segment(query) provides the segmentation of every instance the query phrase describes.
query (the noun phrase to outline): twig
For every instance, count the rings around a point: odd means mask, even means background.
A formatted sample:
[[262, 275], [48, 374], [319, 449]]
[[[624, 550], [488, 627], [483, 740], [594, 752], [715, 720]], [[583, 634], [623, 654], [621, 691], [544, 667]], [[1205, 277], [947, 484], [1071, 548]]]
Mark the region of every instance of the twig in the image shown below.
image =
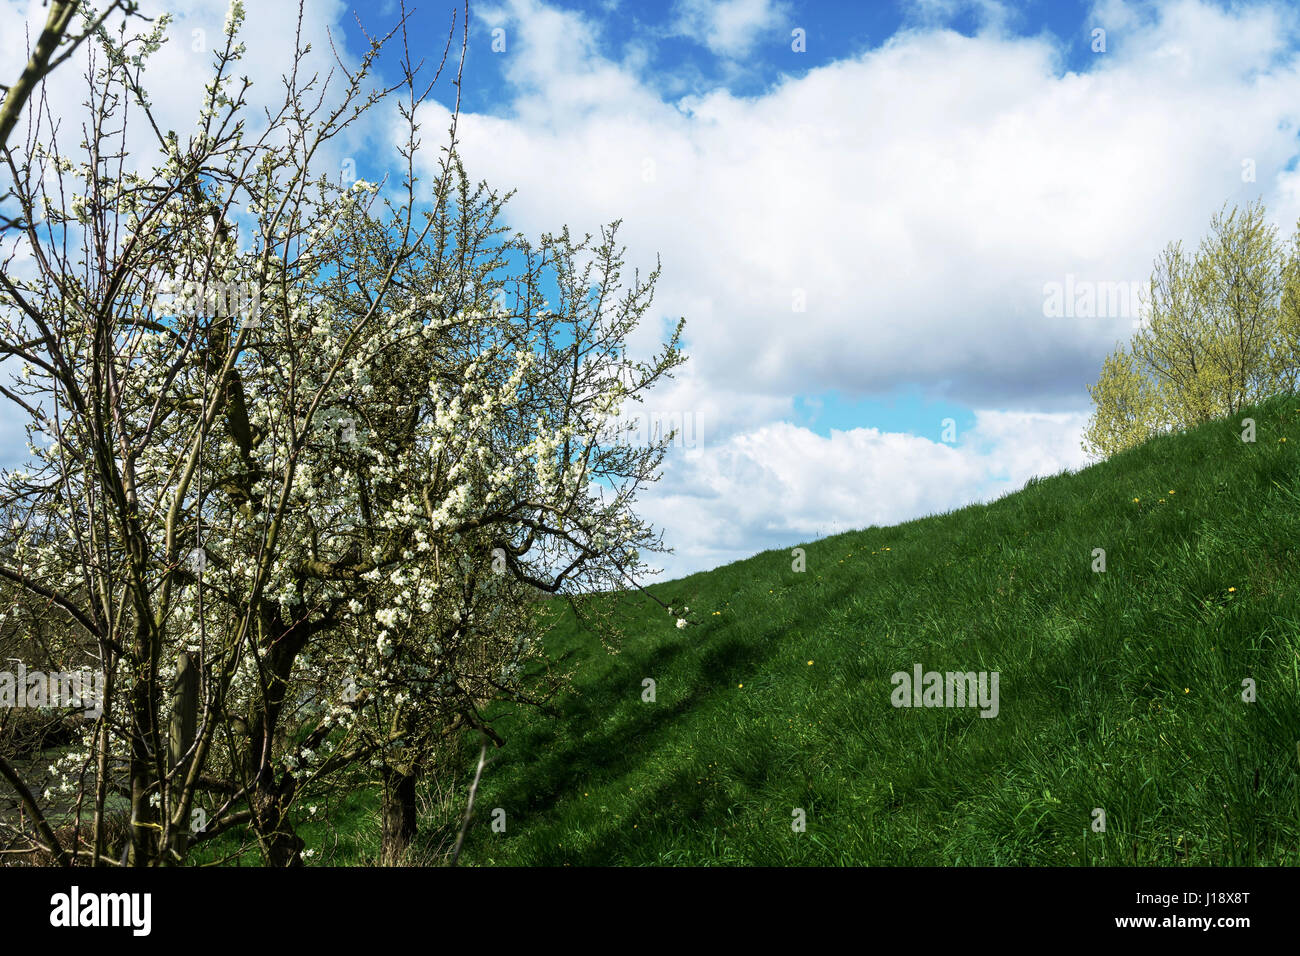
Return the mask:
[[482, 744], [479, 761], [474, 778], [470, 788], [467, 806], [449, 865], [456, 867], [471, 818], [477, 791], [486, 760], [488, 741], [485, 734]]

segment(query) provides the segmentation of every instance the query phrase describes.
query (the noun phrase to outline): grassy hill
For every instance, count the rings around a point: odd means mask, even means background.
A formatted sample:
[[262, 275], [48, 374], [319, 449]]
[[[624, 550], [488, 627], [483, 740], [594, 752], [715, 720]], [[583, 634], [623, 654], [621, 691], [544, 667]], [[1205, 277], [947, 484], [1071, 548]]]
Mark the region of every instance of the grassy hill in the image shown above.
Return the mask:
[[[806, 571], [795, 572], [790, 551], [774, 551], [651, 589], [692, 623], [685, 629], [644, 595], [622, 596], [614, 610], [629, 636], [612, 656], [564, 610], [547, 650], [575, 672], [574, 693], [557, 701], [554, 713], [512, 708], [497, 724], [508, 742], [486, 772], [463, 862], [475, 864], [1295, 864], [1300, 861], [1300, 458], [1300, 398], [1283, 398], [1185, 434], [1164, 437], [1075, 474], [1042, 479], [998, 501], [898, 525], [843, 534], [806, 544]], [[1001, 708], [991, 720], [973, 708], [895, 708], [891, 674], [924, 670], [999, 672]], [[1241, 441], [1242, 417], [1256, 419], [1257, 442]], [[487, 826], [493, 807], [506, 810], [504, 834]], [[1105, 833], [1091, 831], [1095, 807], [1105, 811]], [[1257, 701], [1242, 701], [1245, 678], [1255, 680]], [[795, 808], [806, 812], [806, 832], [792, 830]], [[656, 701], [642, 701], [645, 678], [655, 680]], [[1105, 573], [1092, 570], [1097, 548], [1105, 550]]]

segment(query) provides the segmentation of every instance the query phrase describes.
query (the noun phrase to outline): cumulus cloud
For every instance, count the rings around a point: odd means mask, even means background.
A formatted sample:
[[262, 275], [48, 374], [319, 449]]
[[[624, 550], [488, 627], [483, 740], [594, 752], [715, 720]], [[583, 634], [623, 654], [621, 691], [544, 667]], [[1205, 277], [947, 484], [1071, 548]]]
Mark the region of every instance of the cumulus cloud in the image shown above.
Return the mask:
[[887, 525], [996, 498], [1023, 485], [1028, 478], [1081, 467], [1086, 461], [1078, 443], [1085, 418], [1081, 413], [1039, 413], [979, 411], [974, 428], [950, 445], [913, 435], [860, 427], [823, 436], [783, 421], [735, 434], [719, 444], [678, 450], [670, 460], [662, 491], [647, 499], [645, 515], [671, 531], [668, 542], [676, 552], [659, 560], [669, 577], [706, 569], [770, 548], [789, 547], [829, 534], [874, 525]]
[[[979, 406], [1077, 408], [1104, 352], [1131, 331], [1132, 316], [1086, 320], [1045, 318], [1043, 286], [1070, 276], [1100, 282], [1144, 281], [1166, 241], [1200, 236], [1218, 204], [1262, 190], [1282, 223], [1295, 222], [1293, 173], [1288, 172], [1300, 104], [1293, 12], [1271, 8], [1224, 11], [1194, 3], [1166, 4], [1153, 20], [1115, 15], [1109, 51], [1086, 74], [1063, 70], [1061, 44], [1051, 37], [910, 30], [871, 50], [781, 81], [762, 96], [742, 97], [714, 88], [671, 102], [659, 96], [654, 79], [602, 54], [599, 30], [579, 13], [513, 0], [495, 11], [515, 23], [517, 43], [501, 61], [514, 101], [495, 115], [462, 117], [463, 148], [474, 174], [520, 191], [508, 214], [528, 231], [623, 218], [632, 259], [647, 262], [662, 252], [665, 272], [658, 301], [668, 315], [686, 315], [698, 373], [715, 388], [783, 395], [830, 387], [849, 395], [878, 394], [915, 381], [936, 383], [949, 399]], [[1242, 159], [1255, 160], [1259, 184], [1242, 183]]]
[[1014, 12], [997, 0], [906, 0], [902, 5], [909, 23], [930, 26], [948, 23], [959, 14], [970, 12], [984, 29], [1001, 27], [1014, 17]]
[[[581, 232], [621, 217], [630, 266], [664, 262], [655, 308], [665, 324], [648, 323], [632, 347], [648, 353], [674, 318], [684, 314], [691, 362], [653, 403], [659, 410], [695, 412], [706, 442], [676, 455], [646, 507], [681, 550], [675, 569], [694, 568], [841, 527], [903, 519], [1000, 493], [1031, 476], [1076, 466], [1086, 391], [1106, 352], [1132, 329], [1131, 317], [1053, 318], [1044, 315], [1044, 285], [1067, 279], [1113, 283], [1146, 280], [1159, 249], [1172, 239], [1197, 240], [1218, 205], [1263, 195], [1275, 220], [1289, 232], [1300, 216], [1300, 170], [1294, 163], [1300, 108], [1297, 11], [1283, 4], [1216, 6], [1190, 0], [1143, 4], [1101, 0], [1077, 24], [1107, 30], [1107, 49], [1080, 71], [1065, 67], [1069, 37], [1014, 35], [998, 2], [919, 0], [908, 7], [909, 27], [879, 46], [809, 69], [799, 53], [777, 51], [771, 88], [750, 97], [704, 83], [680, 97], [682, 77], [662, 76], [642, 42], [619, 46], [595, 18], [537, 0], [474, 5], [475, 24], [506, 28], [507, 52], [492, 56], [506, 82], [506, 100], [460, 119], [461, 148], [471, 175], [519, 192], [506, 210], [512, 226], [532, 235], [569, 223]], [[793, 399], [833, 390], [848, 398], [883, 395], [919, 383], [932, 396], [978, 409], [976, 428], [955, 447], [865, 427], [823, 436], [789, 423]], [[673, 8], [672, 29], [687, 33], [725, 60], [744, 54], [786, 15], [775, 1], [681, 2]], [[158, 66], [177, 129], [188, 129], [204, 77], [187, 42], [201, 24], [218, 34], [225, 2], [193, 0]], [[248, 64], [263, 88], [275, 88], [294, 4], [251, 8]], [[324, 28], [344, 16], [340, 0], [312, 0], [307, 21], [316, 50], [328, 50]], [[8, 22], [44, 20], [39, 0], [0, 0]], [[12, 73], [25, 54], [16, 30], [0, 39], [0, 66]], [[982, 29], [966, 37], [942, 27], [943, 20], [972, 9]], [[420, 117], [426, 130], [446, 129], [447, 109], [430, 103]]]
[[780, 23], [788, 12], [786, 5], [775, 0], [678, 0], [674, 28], [680, 34], [694, 39], [716, 54], [734, 58], [749, 52], [763, 33]]
[[[491, 15], [514, 26], [516, 44], [500, 64], [513, 96], [492, 114], [462, 117], [463, 150], [473, 174], [519, 192], [507, 214], [528, 232], [621, 219], [632, 263], [664, 262], [657, 303], [666, 319], [685, 315], [691, 360], [665, 404], [695, 403], [710, 443], [676, 457], [647, 507], [681, 546], [677, 572], [798, 540], [827, 527], [899, 520], [997, 494], [1032, 476], [1077, 466], [1086, 390], [1107, 351], [1132, 332], [1134, 315], [1054, 319], [1043, 312], [1049, 282], [1144, 283], [1159, 250], [1172, 239], [1197, 240], [1220, 203], [1262, 196], [1288, 232], [1300, 212], [1300, 172], [1291, 169], [1300, 101], [1296, 11], [1276, 5], [1219, 7], [1188, 0], [1151, 4], [1099, 3], [1078, 26], [1108, 30], [1108, 47], [1081, 72], [1065, 68], [1066, 50], [1078, 37], [1012, 35], [1001, 4], [922, 0], [906, 11], [911, 26], [876, 48], [778, 80], [764, 94], [742, 97], [716, 86], [675, 97], [676, 83], [646, 71], [644, 59], [619, 59], [593, 20], [531, 0], [507, 0]], [[978, 429], [958, 448], [866, 428], [823, 436], [789, 424], [789, 399], [833, 389], [848, 397], [887, 394], [918, 382], [933, 395], [978, 409]], [[736, 55], [776, 13], [770, 4], [678, 4], [678, 20], [723, 57]], [[963, 11], [974, 11], [981, 32], [965, 37], [939, 24]], [[636, 344], [647, 350], [663, 327], [651, 327]], [[1257, 171], [1254, 183], [1241, 175], [1247, 158]]]

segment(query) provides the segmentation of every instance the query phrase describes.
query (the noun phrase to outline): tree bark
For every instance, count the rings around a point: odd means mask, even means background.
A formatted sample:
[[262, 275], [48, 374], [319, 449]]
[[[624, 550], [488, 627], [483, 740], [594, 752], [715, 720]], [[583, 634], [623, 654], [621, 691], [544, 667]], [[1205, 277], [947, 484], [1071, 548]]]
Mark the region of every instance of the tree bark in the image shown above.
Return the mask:
[[304, 865], [301, 854], [306, 844], [298, 835], [284, 812], [284, 808], [292, 797], [296, 785], [289, 777], [286, 784], [279, 788], [258, 784], [250, 795], [255, 827], [266, 865], [270, 867], [298, 867]]
[[416, 772], [385, 766], [382, 772], [382, 819], [381, 866], [397, 866], [403, 863], [408, 850], [417, 833], [417, 813], [416, 788], [418, 777]]
[[[174, 696], [174, 708], [170, 724], [168, 772], [177, 774], [171, 788], [169, 804], [173, 811], [183, 802], [184, 768], [178, 774], [177, 769], [184, 761], [193, 743], [196, 731], [199, 688], [197, 655], [187, 651], [177, 655], [177, 669], [173, 688]], [[170, 863], [184, 859], [189, 840], [189, 820], [182, 820], [168, 832], [170, 846], [166, 861]]]

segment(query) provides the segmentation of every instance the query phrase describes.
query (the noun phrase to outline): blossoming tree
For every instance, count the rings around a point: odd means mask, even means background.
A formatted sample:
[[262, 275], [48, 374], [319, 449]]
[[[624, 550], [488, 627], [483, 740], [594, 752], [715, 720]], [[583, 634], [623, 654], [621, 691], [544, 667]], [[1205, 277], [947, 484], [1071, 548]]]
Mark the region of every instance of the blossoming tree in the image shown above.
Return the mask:
[[[627, 338], [650, 307], [658, 270], [624, 288], [614, 223], [594, 243], [561, 233], [531, 245], [498, 222], [506, 198], [470, 183], [455, 152], [456, 117], [427, 191], [419, 186], [417, 105], [433, 85], [411, 61], [403, 17], [332, 90], [307, 71], [303, 44], [295, 50], [282, 106], [254, 124], [237, 67], [243, 6], [234, 2], [197, 128], [185, 139], [158, 125], [143, 80], [148, 57], [165, 41], [166, 17], [146, 34], [116, 40], [101, 31], [82, 141], [71, 151], [50, 124], [4, 155], [15, 199], [0, 278], [0, 356], [21, 363], [21, 374], [0, 391], [33, 424], [29, 464], [0, 478], [0, 505], [13, 520], [0, 541], [0, 575], [32, 617], [58, 609], [68, 642], [106, 673], [102, 714], [82, 721], [51, 786], [36, 794], [1, 754], [0, 772], [22, 799], [31, 844], [61, 863], [178, 863], [216, 837], [256, 843], [269, 865], [301, 864], [305, 846], [293, 823], [300, 809], [372, 777], [383, 787], [384, 861], [397, 862], [415, 832], [415, 787], [435, 751], [462, 727], [493, 735], [483, 707], [496, 698], [530, 699], [529, 664], [540, 659], [537, 593], [581, 594], [628, 585], [663, 542], [633, 511], [639, 489], [655, 479], [671, 435], [640, 446], [609, 440], [611, 423], [682, 361], [679, 326], [658, 354], [642, 362], [627, 356]], [[388, 183], [334, 182], [316, 171], [331, 141], [378, 104], [396, 101], [407, 128]], [[379, 50], [396, 37], [403, 47], [401, 83], [370, 89]], [[127, 129], [143, 125], [160, 160], [150, 163], [129, 154]], [[108, 824], [117, 805], [129, 814], [120, 853]], [[433, 81], [448, 62], [454, 27]]]

